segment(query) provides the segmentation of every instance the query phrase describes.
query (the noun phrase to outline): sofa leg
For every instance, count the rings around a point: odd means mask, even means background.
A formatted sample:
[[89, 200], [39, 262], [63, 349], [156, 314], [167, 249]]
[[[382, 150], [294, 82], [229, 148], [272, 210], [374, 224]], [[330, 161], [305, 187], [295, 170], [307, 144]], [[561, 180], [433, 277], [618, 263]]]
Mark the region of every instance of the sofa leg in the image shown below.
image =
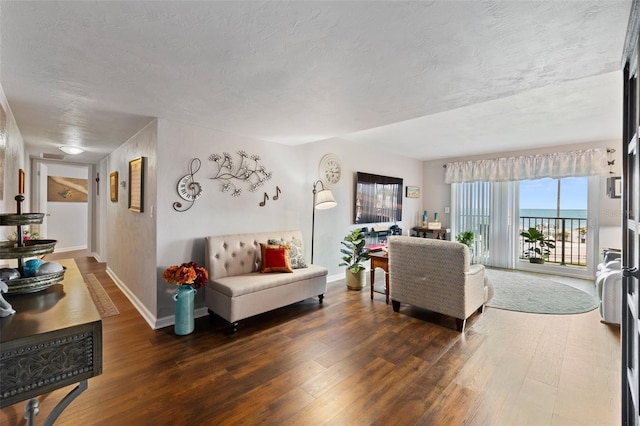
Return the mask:
[[319, 300], [319, 304], [322, 304], [323, 303], [324, 295], [325, 294], [320, 294], [319, 296], [318, 294]]
[[234, 323], [229, 323], [229, 334], [235, 334], [237, 331], [238, 322], [232, 322]]
[[208, 309], [209, 321], [210, 323], [214, 323], [216, 315], [212, 310]]
[[392, 307], [394, 312], [399, 312], [400, 304], [400, 302], [398, 301], [392, 300]]
[[456, 318], [456, 327], [457, 331], [462, 332], [460, 333], [464, 332], [465, 327], [466, 323], [466, 319], [460, 319]]
[[484, 304], [480, 306], [477, 311], [479, 313], [483, 313], [485, 309], [485, 305]]

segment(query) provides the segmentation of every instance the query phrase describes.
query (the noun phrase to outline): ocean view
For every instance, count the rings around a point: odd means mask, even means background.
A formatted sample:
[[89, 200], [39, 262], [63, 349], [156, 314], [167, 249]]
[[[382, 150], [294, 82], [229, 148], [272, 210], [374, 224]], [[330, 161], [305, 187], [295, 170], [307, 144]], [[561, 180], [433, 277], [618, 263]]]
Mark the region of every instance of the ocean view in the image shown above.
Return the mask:
[[[556, 209], [520, 209], [520, 217], [556, 217]], [[560, 213], [560, 217], [565, 218], [572, 218], [587, 219], [587, 209], [561, 209]]]

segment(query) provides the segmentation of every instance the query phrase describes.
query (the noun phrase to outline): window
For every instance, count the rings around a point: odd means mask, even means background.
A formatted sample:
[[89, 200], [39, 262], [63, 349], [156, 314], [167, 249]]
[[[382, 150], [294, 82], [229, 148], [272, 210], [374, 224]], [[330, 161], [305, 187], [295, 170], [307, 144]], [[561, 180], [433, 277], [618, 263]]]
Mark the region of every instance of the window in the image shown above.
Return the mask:
[[589, 244], [593, 245], [593, 238], [587, 226], [587, 211], [588, 189], [590, 185], [597, 188], [598, 178], [591, 185], [588, 177], [556, 179], [549, 178], [516, 182], [473, 182], [452, 184], [452, 238], [465, 231], [474, 231], [474, 241], [472, 247], [474, 261], [490, 266], [509, 268], [515, 268], [518, 258], [525, 259], [523, 241], [520, 237], [520, 232], [531, 227], [537, 228], [556, 241], [556, 247], [547, 260], [552, 264], [584, 267], [589, 257]]
[[[587, 225], [588, 177], [573, 177], [560, 179], [547, 178], [543, 179], [520, 181], [520, 230], [525, 230], [533, 227], [544, 233], [549, 238], [555, 240], [556, 248], [552, 249], [546, 261], [552, 263], [562, 265], [585, 266], [587, 261], [587, 239], [589, 235]], [[523, 241], [521, 239], [519, 258], [525, 258]]]

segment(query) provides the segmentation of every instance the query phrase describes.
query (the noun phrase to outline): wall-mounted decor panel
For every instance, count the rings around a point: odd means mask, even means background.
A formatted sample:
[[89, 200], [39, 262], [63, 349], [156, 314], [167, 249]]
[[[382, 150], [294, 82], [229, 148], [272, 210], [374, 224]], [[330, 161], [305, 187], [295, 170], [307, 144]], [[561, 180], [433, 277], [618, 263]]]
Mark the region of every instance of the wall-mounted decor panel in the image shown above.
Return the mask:
[[129, 162], [129, 210], [136, 212], [144, 212], [144, 171], [146, 159], [145, 157], [139, 157]]
[[119, 172], [115, 171], [111, 173], [110, 174], [110, 201], [115, 202], [119, 201], [118, 200], [118, 173]]
[[47, 176], [47, 201], [52, 202], [87, 202], [88, 198], [88, 179], [53, 176]]

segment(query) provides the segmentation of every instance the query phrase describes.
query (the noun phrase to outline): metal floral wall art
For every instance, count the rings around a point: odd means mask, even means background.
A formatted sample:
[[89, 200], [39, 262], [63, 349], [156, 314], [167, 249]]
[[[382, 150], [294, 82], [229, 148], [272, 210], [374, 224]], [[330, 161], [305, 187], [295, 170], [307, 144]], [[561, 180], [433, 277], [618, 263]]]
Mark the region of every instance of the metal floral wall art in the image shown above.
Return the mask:
[[240, 158], [237, 168], [230, 153], [225, 152], [221, 155], [217, 154], [211, 154], [208, 159], [217, 165], [217, 171], [210, 179], [222, 181], [221, 191], [229, 193], [234, 197], [239, 197], [242, 193], [242, 186], [245, 186], [250, 192], [254, 192], [268, 180], [272, 178], [272, 172], [268, 171], [260, 162], [261, 158], [257, 155], [248, 155], [243, 149], [236, 153]]

